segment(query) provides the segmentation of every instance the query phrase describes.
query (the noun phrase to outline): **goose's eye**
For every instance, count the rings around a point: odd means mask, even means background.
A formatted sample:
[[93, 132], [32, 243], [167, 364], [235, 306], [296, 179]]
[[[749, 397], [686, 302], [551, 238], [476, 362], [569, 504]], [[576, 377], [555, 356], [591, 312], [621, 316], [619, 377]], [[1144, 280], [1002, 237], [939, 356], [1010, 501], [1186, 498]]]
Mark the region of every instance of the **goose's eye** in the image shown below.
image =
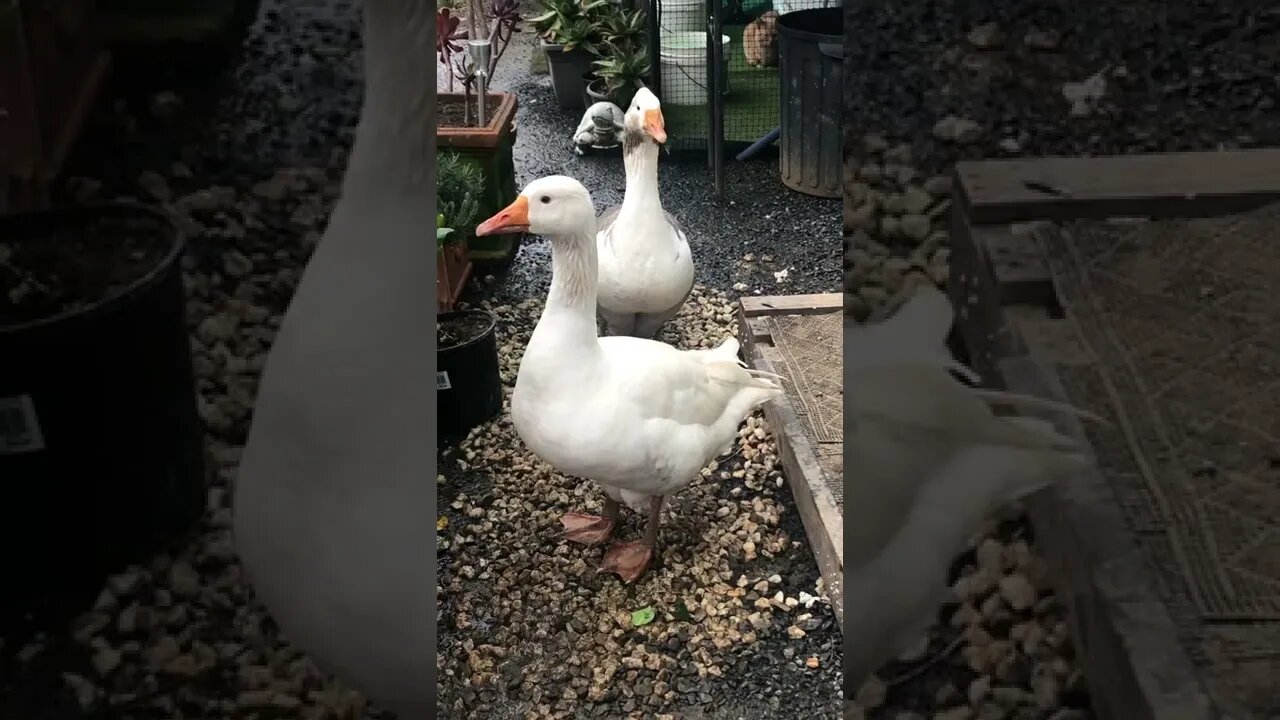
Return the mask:
[[550, 197], [545, 195], [540, 198], [540, 202], [544, 204], [548, 204], [550, 201]]

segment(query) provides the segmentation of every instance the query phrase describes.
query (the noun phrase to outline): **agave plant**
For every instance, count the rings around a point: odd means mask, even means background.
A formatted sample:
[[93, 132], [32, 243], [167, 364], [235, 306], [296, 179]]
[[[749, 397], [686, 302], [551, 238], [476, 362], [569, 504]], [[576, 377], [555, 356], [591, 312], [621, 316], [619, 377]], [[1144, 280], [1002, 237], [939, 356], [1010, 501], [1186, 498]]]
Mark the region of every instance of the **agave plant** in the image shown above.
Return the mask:
[[588, 49], [602, 37], [601, 17], [611, 6], [610, 0], [543, 0], [542, 13], [527, 19], [532, 25], [538, 37], [551, 44], [563, 45], [567, 51], [579, 46]]
[[635, 91], [650, 75], [651, 68], [648, 55], [643, 47], [629, 50], [624, 50], [606, 43], [603, 47], [602, 58], [593, 62], [596, 76], [605, 82], [607, 94], [622, 107], [627, 107]]
[[642, 10], [636, 9], [628, 11], [621, 8], [605, 14], [601, 21], [601, 42], [595, 49], [595, 54], [602, 56], [607, 52], [631, 52], [643, 47], [647, 36], [646, 16]]

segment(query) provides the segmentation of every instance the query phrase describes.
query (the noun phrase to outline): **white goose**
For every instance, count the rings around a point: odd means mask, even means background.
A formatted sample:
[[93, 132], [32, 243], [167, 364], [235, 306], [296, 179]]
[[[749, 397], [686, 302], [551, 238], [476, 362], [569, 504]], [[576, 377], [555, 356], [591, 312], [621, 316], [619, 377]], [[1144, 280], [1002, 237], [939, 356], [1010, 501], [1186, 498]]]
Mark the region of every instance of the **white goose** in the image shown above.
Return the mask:
[[970, 387], [951, 377], [949, 370], [973, 379], [973, 373], [954, 359], [944, 345], [954, 312], [944, 294], [926, 284], [891, 318], [880, 324], [845, 327], [845, 463], [852, 500], [845, 502], [846, 556], [845, 589], [845, 669], [856, 688], [886, 662], [906, 652], [924, 636], [945, 597], [948, 565], [987, 514], [999, 506], [1078, 473], [1091, 462], [1083, 447], [1034, 417], [995, 416], [988, 402], [1067, 412], [1090, 417], [1088, 413], [1049, 400]]
[[626, 182], [623, 203], [600, 214], [597, 240], [599, 260], [598, 312], [610, 334], [654, 338], [665, 323], [676, 316], [692, 290], [694, 279], [694, 264], [686, 235], [676, 218], [663, 209], [659, 195], [658, 178], [659, 145], [667, 140], [659, 99], [650, 91], [641, 87], [624, 115], [623, 148]]
[[511, 205], [477, 227], [477, 236], [525, 230], [548, 237], [552, 248], [552, 281], [543, 312], [525, 350], [511, 402], [512, 421], [522, 440], [534, 453], [563, 473], [600, 482], [607, 494], [604, 517], [568, 513], [562, 519], [568, 539], [587, 544], [605, 542], [616, 528], [620, 500], [648, 510], [646, 530], [642, 541], [614, 544], [606, 553], [600, 570], [616, 572], [627, 582], [633, 582], [648, 568], [653, 556], [663, 498], [690, 483], [705, 465], [732, 444], [741, 421], [754, 409], [783, 392], [780, 386], [760, 372], [746, 369], [737, 356], [739, 344], [731, 336], [714, 349], [683, 351], [653, 340], [630, 337], [598, 337], [595, 313], [597, 298], [596, 222], [590, 195], [581, 184], [569, 177], [553, 176], [532, 181]]
[[235, 485], [233, 536], [249, 582], [291, 642], [314, 658], [318, 664], [404, 720], [425, 720], [436, 713], [428, 678], [433, 671], [430, 551], [433, 518], [429, 517], [431, 446], [421, 431], [432, 395], [426, 379], [432, 358], [422, 330], [422, 310], [431, 303], [431, 252], [423, 234], [436, 220], [424, 199], [433, 190], [428, 166], [434, 140], [424, 122], [434, 95], [422, 70], [435, 60], [430, 40], [434, 15], [431, 4], [398, 0], [364, 0], [365, 98], [340, 197], [325, 233], [307, 267], [274, 342], [257, 397], [252, 426]]

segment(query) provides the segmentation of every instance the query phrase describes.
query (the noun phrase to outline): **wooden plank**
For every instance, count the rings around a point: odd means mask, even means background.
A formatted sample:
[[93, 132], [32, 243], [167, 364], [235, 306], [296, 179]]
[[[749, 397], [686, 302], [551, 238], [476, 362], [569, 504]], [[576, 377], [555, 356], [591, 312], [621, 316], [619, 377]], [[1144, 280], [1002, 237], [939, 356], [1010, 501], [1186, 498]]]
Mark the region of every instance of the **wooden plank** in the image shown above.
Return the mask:
[[[784, 397], [765, 404], [764, 413], [777, 442], [779, 457], [818, 566], [839, 627], [843, 628], [843, 521], [832, 494], [823, 477], [823, 472], [790, 400]], [[775, 363], [770, 361], [767, 345], [756, 345], [750, 365], [761, 371], [775, 372]]]
[[[1059, 599], [1064, 601], [1080, 655], [1088, 659], [1085, 665], [1095, 712], [1103, 720], [1214, 720], [1219, 717], [1189, 656], [1179, 642], [1177, 628], [1159, 593], [1157, 579], [1131, 534], [1109, 483], [1094, 468], [1071, 482], [1036, 494], [1026, 503], [1040, 549], [1049, 565]], [[1028, 354], [1004, 358], [999, 362], [999, 384], [1012, 391], [1067, 401], [1056, 372], [1034, 361], [1041, 353], [1033, 343]], [[1055, 334], [1047, 325], [1063, 325], [1062, 321], [1048, 320], [1039, 309], [1013, 308], [1010, 313], [1022, 319], [1012, 321], [1025, 338]], [[1084, 430], [1074, 418], [1044, 416], [1087, 447]], [[1023, 327], [1041, 325], [1031, 332]]]
[[[786, 395], [764, 405], [764, 414], [778, 446], [779, 459], [790, 487], [839, 626], [843, 631], [843, 519], [833, 495], [824, 478], [822, 469], [791, 401]], [[749, 366], [767, 372], [775, 372], [780, 358], [761, 317], [748, 315], [747, 300], [756, 298], [742, 298], [739, 304], [739, 321], [745, 359]], [[771, 308], [766, 308], [768, 314], [778, 314]], [[838, 294], [831, 294], [840, 300], [842, 309], [842, 297]]]
[[[1095, 711], [1102, 720], [1212, 720], [1219, 717], [1192, 660], [1178, 641], [1178, 631], [1160, 594], [1155, 576], [1129, 530], [1109, 483], [1094, 469], [1069, 485], [1036, 494], [1025, 504], [1068, 616], [1091, 688]], [[1085, 361], [1071, 350], [1063, 322], [1048, 318], [1046, 299], [1056, 305], [1051, 278], [1042, 260], [1006, 226], [971, 225], [963, 202], [952, 209], [952, 265], [948, 291], [957, 310], [957, 322], [976, 369], [989, 386], [1063, 400], [1067, 399], [1055, 372], [1036, 363], [1035, 357], [1052, 357], [1056, 363]], [[1051, 418], [1062, 428], [1085, 444], [1083, 429], [1074, 418]], [[991, 250], [1012, 245], [1008, 252]]]
[[749, 317], [772, 315], [797, 315], [820, 314], [843, 309], [843, 295], [839, 293], [823, 293], [821, 294], [807, 294], [776, 296], [743, 297], [740, 301], [741, 310]]
[[972, 228], [975, 244], [994, 284], [995, 296], [1001, 305], [1025, 304], [1046, 306], [1056, 301], [1051, 274], [1042, 252], [1034, 237], [1025, 232], [1019, 232], [1009, 225], [985, 225]]
[[[994, 274], [1003, 271], [991, 259], [983, 244], [994, 232], [998, 233], [1000, 226], [970, 226], [961, 206], [953, 206], [951, 217], [952, 254], [948, 293], [956, 313], [956, 324], [966, 347], [972, 369], [985, 380], [994, 376], [998, 359], [1006, 355], [1023, 353], [1023, 347], [1019, 338], [1006, 324], [1000, 311], [1002, 304]], [[1016, 293], [1008, 292], [1005, 297], [1019, 297]]]
[[750, 342], [768, 342], [771, 336], [769, 327], [764, 317], [747, 317], [741, 314], [740, 321], [744, 330], [744, 337]]
[[1096, 219], [1121, 216], [1199, 217], [1245, 211], [1280, 199], [1280, 148], [1231, 151], [1166, 153], [1086, 158], [1062, 157], [958, 162], [955, 171], [956, 196], [973, 224], [988, 224], [1051, 219]]

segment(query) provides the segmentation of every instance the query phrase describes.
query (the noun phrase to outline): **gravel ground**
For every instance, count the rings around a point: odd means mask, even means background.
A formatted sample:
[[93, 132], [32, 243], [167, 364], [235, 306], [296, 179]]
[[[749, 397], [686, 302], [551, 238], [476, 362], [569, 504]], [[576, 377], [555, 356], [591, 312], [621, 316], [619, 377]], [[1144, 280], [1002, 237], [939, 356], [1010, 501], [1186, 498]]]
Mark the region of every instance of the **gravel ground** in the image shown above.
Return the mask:
[[[602, 552], [561, 541], [559, 515], [577, 507], [598, 510], [601, 497], [591, 484], [554, 473], [523, 448], [504, 413], [441, 456], [440, 505], [445, 515], [439, 564], [441, 592], [441, 717], [687, 718], [835, 717], [842, 703], [839, 632], [797, 514], [777, 464], [776, 446], [759, 415], [743, 427], [737, 450], [719, 460], [694, 483], [669, 501], [660, 539], [661, 562], [632, 588], [595, 571]], [[659, 174], [664, 206], [684, 222], [692, 243], [700, 286], [662, 338], [680, 347], [709, 346], [734, 329], [733, 302], [738, 295], [833, 291], [839, 282], [835, 259], [839, 203], [792, 193], [778, 181], [776, 157], [728, 166], [726, 199], [716, 202], [703, 156], [667, 155]], [[562, 111], [555, 104], [548, 76], [528, 73], [532, 37], [518, 38], [504, 58], [496, 85], [520, 97], [516, 164], [519, 185], [548, 174], [569, 174], [587, 185], [599, 210], [621, 202], [625, 181], [620, 157], [576, 157], [569, 139], [582, 113]], [[489, 308], [498, 316], [504, 381], [510, 386], [550, 280], [549, 247], [537, 238], [527, 241], [503, 277], [484, 277], [463, 299]], [[630, 613], [650, 606], [657, 612], [652, 624], [633, 627]], [[626, 533], [640, 532], [639, 519], [628, 513]]]
[[[622, 717], [701, 718], [778, 717], [783, 708], [805, 717], [834, 717], [840, 705], [839, 632], [778, 464], [776, 445], [760, 417], [752, 417], [741, 430], [736, 450], [703, 471], [702, 477], [667, 502], [659, 543], [661, 561], [633, 587], [596, 571], [604, 549], [579, 547], [560, 538], [559, 515], [568, 510], [599, 512], [602, 497], [592, 484], [559, 475], [521, 445], [505, 413], [444, 454], [440, 466], [440, 504], [445, 516], [439, 557], [440, 611], [440, 707], [443, 718], [535, 718]], [[700, 286], [662, 338], [679, 347], [708, 347], [733, 327], [733, 308], [725, 294]], [[489, 306], [499, 319], [501, 373], [509, 394], [524, 346], [541, 310], [541, 299]], [[633, 627], [630, 613], [650, 606], [657, 612], [653, 623]], [[625, 510], [624, 538], [641, 532], [641, 518]]]
[[[322, 674], [287, 644], [244, 584], [229, 540], [230, 489], [259, 374], [276, 327], [335, 198], [360, 100], [358, 2], [319, 0], [303, 4], [265, 0], [226, 81], [178, 77], [167, 64], [128, 69], [96, 115], [59, 191], [67, 202], [130, 197], [170, 208], [189, 237], [189, 255], [184, 265], [201, 413], [206, 422], [216, 473], [205, 517], [193, 537], [112, 577], [93, 604], [68, 630], [0, 643], [0, 716], [27, 719], [231, 717], [378, 717], [358, 696]], [[799, 522], [780, 483], [772, 441], [758, 419], [748, 426], [737, 453], [719, 464], [728, 479], [704, 478], [674, 502], [663, 532], [663, 565], [627, 591], [581, 570], [596, 559], [547, 537], [550, 509], [513, 517], [530, 488], [490, 495], [500, 480], [537, 478], [548, 492], [539, 502], [566, 504], [573, 487], [534, 466], [505, 424], [491, 425], [465, 449], [513, 465], [475, 466], [441, 488], [450, 519], [443, 582], [476, 590], [446, 597], [447, 622], [466, 627], [445, 633], [445, 697], [466, 704], [492, 703], [493, 686], [473, 685], [474, 674], [501, 667], [503, 689], [517, 703], [492, 712], [512, 714], [521, 702], [535, 718], [538, 707], [583, 702], [604, 681], [594, 677], [581, 689], [581, 664], [616, 672], [614, 696], [590, 706], [596, 717], [622, 717], [630, 708], [663, 709], [688, 717], [757, 717], [783, 706], [830, 718], [840, 702], [838, 636]], [[662, 173], [668, 207], [684, 217], [696, 241], [702, 281], [725, 290], [780, 292], [835, 288], [836, 205], [783, 191], [770, 162], [732, 168], [732, 204], [712, 204], [707, 173], [697, 164], [671, 163]], [[595, 190], [601, 204], [621, 198], [620, 160], [576, 160], [567, 143], [575, 118], [552, 108], [547, 78], [521, 78], [509, 87], [522, 94], [520, 180], [568, 168]], [[519, 337], [529, 332], [548, 278], [545, 245], [533, 241], [514, 264], [507, 284], [491, 284], [476, 294], [507, 306], [500, 314], [509, 375]], [[677, 341], [693, 345], [728, 323], [728, 299], [707, 289], [689, 303]], [[487, 524], [508, 530], [506, 562], [523, 561], [531, 572], [516, 577], [467, 539], [492, 536]], [[608, 624], [646, 604], [658, 611], [653, 623], [633, 630]], [[600, 653], [573, 655], [587, 632], [605, 636]], [[506, 68], [527, 68], [526, 48], [506, 60]], [[542, 582], [533, 581], [533, 562], [546, 560]], [[497, 617], [509, 618], [509, 627], [483, 628]], [[529, 661], [516, 685], [510, 673]]]
[[[1280, 93], [1280, 8], [1235, 0], [1224, 2], [1026, 3], [1004, 0], [960, 4], [928, 1], [903, 4], [847, 3], [849, 67], [859, 68], [846, 82], [846, 174], [844, 285], [846, 310], [860, 319], [908, 282], [946, 282], [950, 252], [945, 223], [950, 191], [947, 177], [955, 160], [991, 157], [1107, 154], [1280, 145], [1274, 112]], [[1035, 559], [1035, 545], [1024, 517], [986, 528], [973, 539], [974, 549], [956, 560], [958, 604], [944, 608], [931, 639], [930, 656], [949, 648], [946, 659], [887, 689], [870, 682], [847, 717], [900, 720], [968, 720], [972, 718], [1090, 718], [1088, 695], [1059, 609]], [[889, 667], [880, 675], [893, 679], [909, 669]]]
[[199, 401], [216, 470], [203, 521], [193, 537], [110, 578], [90, 609], [67, 630], [0, 644], [0, 717], [30, 720], [270, 717], [350, 718], [365, 706], [360, 697], [323, 675], [286, 643], [244, 584], [230, 541], [230, 487], [260, 371], [278, 322], [334, 201], [360, 100], [358, 4], [344, 0], [325, 0], [301, 5], [265, 0], [225, 83], [186, 87], [163, 66], [123, 70], [130, 83], [114, 87], [93, 119], [61, 190], [69, 201], [130, 197], [172, 209], [189, 238], [184, 268]]
[[[1268, 146], [1280, 145], [1280, 126], [1273, 121], [1280, 92], [1280, 7], [1238, 0], [1167, 3], [1156, 1], [1025, 4], [1010, 0], [960, 4], [930, 1], [884, 6], [862, 2], [846, 6], [849, 64], [860, 69], [846, 84], [846, 287], [862, 299], [849, 302], [859, 316], [905, 273], [914, 265], [943, 268], [947, 259], [945, 235], [925, 231], [917, 217], [929, 194], [935, 207], [947, 189], [941, 179], [958, 159], [1053, 155], [1081, 155]], [[939, 211], [931, 229], [942, 230]]]

